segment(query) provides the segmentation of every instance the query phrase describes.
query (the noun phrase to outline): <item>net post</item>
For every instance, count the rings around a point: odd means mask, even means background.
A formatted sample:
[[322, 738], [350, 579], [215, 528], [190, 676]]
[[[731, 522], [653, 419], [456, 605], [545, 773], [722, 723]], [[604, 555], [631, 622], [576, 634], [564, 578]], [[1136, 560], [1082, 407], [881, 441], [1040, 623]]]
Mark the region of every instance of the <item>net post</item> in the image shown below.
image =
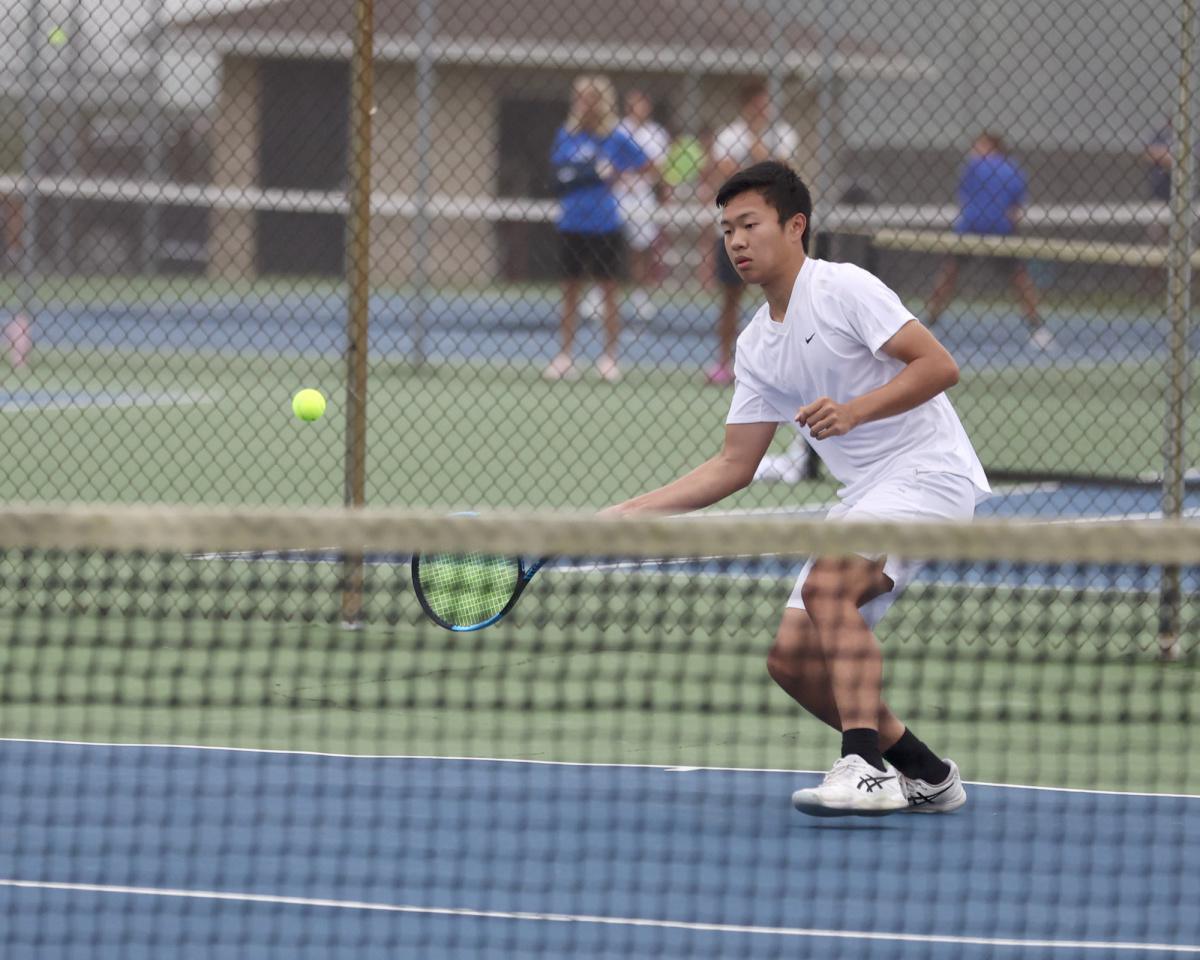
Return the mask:
[[[352, 57], [351, 106], [352, 139], [350, 172], [351, 188], [347, 251], [348, 301], [345, 506], [362, 507], [365, 503], [367, 366], [369, 338], [369, 301], [371, 197], [371, 165], [373, 98], [373, 40], [374, 0], [355, 0], [355, 37]], [[342, 600], [342, 620], [345, 625], [357, 625], [362, 616], [363, 555], [348, 551], [343, 557]]]
[[[1167, 409], [1165, 418], [1163, 512], [1164, 519], [1178, 519], [1183, 513], [1186, 469], [1184, 442], [1188, 369], [1187, 354], [1191, 276], [1193, 160], [1194, 152], [1191, 117], [1195, 16], [1195, 0], [1180, 0], [1179, 68], [1176, 107], [1173, 123], [1171, 185], [1171, 216], [1168, 257], [1168, 303], [1169, 335]], [[1159, 654], [1165, 661], [1180, 656], [1182, 603], [1179, 566], [1168, 566], [1163, 569], [1159, 623]]]

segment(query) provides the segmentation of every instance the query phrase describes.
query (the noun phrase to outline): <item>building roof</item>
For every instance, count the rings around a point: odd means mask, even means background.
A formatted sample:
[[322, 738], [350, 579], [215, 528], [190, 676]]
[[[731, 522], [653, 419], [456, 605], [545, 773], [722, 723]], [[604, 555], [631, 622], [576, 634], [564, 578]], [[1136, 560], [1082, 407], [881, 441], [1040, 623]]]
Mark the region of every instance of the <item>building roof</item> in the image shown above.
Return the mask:
[[[933, 64], [854, 36], [825, 37], [816, 27], [723, 0], [374, 0], [375, 53], [379, 60], [415, 61], [423, 53], [440, 62], [546, 67], [623, 69], [758, 74], [779, 70], [788, 74], [815, 75], [823, 69], [833, 73], [906, 76], [929, 75]], [[209, 36], [219, 51], [253, 56], [349, 57], [355, 26], [355, 3], [314, 3], [310, 0], [276, 0], [256, 7], [178, 22], [177, 28]]]

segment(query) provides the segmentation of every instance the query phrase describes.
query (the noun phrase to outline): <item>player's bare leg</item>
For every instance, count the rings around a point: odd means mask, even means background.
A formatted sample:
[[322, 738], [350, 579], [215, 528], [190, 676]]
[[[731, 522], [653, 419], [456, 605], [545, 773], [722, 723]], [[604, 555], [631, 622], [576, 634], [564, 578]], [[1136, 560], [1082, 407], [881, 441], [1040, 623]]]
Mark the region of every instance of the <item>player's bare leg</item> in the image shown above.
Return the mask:
[[[826, 657], [813, 622], [805, 610], [790, 608], [785, 611], [767, 662], [768, 671], [777, 684], [800, 705], [830, 727], [840, 732], [844, 728], [833, 693]], [[895, 716], [885, 703], [881, 701], [877, 719], [881, 749], [887, 751], [904, 735], [905, 727]]]
[[862, 558], [827, 558], [816, 560], [800, 592], [815, 633], [829, 679], [829, 690], [842, 727], [842, 754], [819, 786], [794, 791], [791, 802], [800, 811], [813, 816], [877, 816], [907, 809], [908, 803], [899, 774], [886, 768], [878, 727], [882, 701], [882, 653], [857, 604], [864, 597], [877, 595], [891, 586], [882, 570], [883, 563]]
[[[858, 608], [893, 588], [883, 569], [883, 561], [853, 561], [849, 578], [840, 574], [847, 561], [817, 561], [802, 594], [807, 605], [820, 594], [846, 597], [848, 605], [819, 603], [816, 621], [806, 610], [785, 610], [767, 665], [773, 678], [794, 699], [829, 726], [843, 732], [843, 755], [820, 787], [796, 791], [792, 801], [801, 811], [818, 816], [876, 815], [898, 809], [929, 813], [949, 812], [963, 806], [967, 796], [954, 761], [942, 760], [900, 722], [879, 696], [874, 726], [879, 755], [866, 759], [862, 754], [854, 755], [853, 747], [870, 729], [863, 718], [848, 721], [841, 711], [835, 676], [848, 672], [852, 688], [858, 659], [876, 657], [880, 681], [883, 661], [876, 641]], [[851, 655], [847, 654], [839, 633], [847, 619], [870, 641]], [[881, 769], [883, 756], [900, 772], [892, 784], [871, 771]], [[851, 604], [860, 626], [849, 617], [846, 607]], [[893, 794], [890, 800], [875, 794], [881, 789]], [[900, 807], [896, 788], [907, 804]]]
[[882, 653], [878, 643], [858, 608], [863, 599], [881, 595], [892, 587], [883, 570], [883, 562], [854, 557], [818, 559], [812, 568], [801, 590], [805, 608], [816, 632], [830, 678], [830, 688], [844, 729], [878, 729], [882, 686]]
[[958, 276], [958, 261], [952, 257], [948, 257], [943, 260], [936, 277], [933, 292], [926, 306], [924, 323], [928, 327], [934, 326], [937, 322], [954, 297]]

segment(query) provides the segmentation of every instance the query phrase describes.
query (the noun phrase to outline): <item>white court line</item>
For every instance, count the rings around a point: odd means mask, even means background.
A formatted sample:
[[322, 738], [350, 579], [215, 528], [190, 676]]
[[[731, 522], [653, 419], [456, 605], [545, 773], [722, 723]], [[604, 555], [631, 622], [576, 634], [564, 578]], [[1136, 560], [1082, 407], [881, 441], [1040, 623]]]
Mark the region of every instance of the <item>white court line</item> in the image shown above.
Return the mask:
[[[0, 737], [0, 743], [21, 743], [37, 745], [145, 749], [162, 749], [328, 758], [354, 760], [404, 760], [470, 762], [586, 768], [642, 769], [669, 772], [714, 772], [821, 775], [828, 771], [790, 769], [620, 763], [605, 763], [488, 757], [391, 754], [353, 754], [330, 752], [192, 744], [103, 742]], [[1200, 795], [1122, 791], [965, 781], [970, 784], [1007, 789], [1028, 790], [1097, 795], [1196, 800]]]
[[708, 923], [639, 918], [453, 908], [231, 892], [93, 884], [31, 881], [5, 878], [0, 880], [0, 886], [14, 888], [250, 903], [465, 918], [587, 924], [681, 930], [727, 934], [751, 934], [798, 938], [827, 938], [843, 940], [1007, 947], [1027, 949], [1136, 951], [1194, 955], [1200, 954], [1200, 945], [1073, 940], [1055, 940], [910, 934], [906, 933]]
[[[27, 402], [6, 401], [0, 404], [0, 413], [36, 413], [72, 410], [145, 408], [167, 406], [212, 404], [216, 400], [209, 395], [195, 392], [172, 391], [156, 393], [131, 393], [127, 392], [107, 393], [100, 391], [81, 390], [76, 393], [55, 399], [53, 395], [43, 398], [33, 397]], [[69, 391], [50, 391], [49, 393], [67, 394]]]

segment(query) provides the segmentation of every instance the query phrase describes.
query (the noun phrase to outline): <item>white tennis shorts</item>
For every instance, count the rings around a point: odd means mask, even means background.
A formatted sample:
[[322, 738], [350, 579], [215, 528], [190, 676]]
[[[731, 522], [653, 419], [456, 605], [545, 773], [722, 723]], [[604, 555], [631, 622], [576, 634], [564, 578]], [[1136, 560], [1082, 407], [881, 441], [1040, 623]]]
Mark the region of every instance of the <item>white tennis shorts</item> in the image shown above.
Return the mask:
[[625, 237], [631, 250], [638, 251], [649, 250], [657, 240], [663, 227], [654, 219], [659, 205], [652, 189], [632, 189], [620, 195], [619, 202], [624, 222]]
[[[827, 520], [920, 522], [936, 520], [969, 521], [974, 515], [976, 500], [975, 487], [969, 478], [953, 474], [909, 469], [882, 480], [852, 504], [838, 503], [826, 515]], [[861, 613], [872, 631], [926, 563], [888, 555], [883, 571], [893, 582], [894, 589], [862, 605]], [[811, 558], [802, 569], [787, 603], [788, 608], [803, 609], [802, 588], [815, 561]]]

